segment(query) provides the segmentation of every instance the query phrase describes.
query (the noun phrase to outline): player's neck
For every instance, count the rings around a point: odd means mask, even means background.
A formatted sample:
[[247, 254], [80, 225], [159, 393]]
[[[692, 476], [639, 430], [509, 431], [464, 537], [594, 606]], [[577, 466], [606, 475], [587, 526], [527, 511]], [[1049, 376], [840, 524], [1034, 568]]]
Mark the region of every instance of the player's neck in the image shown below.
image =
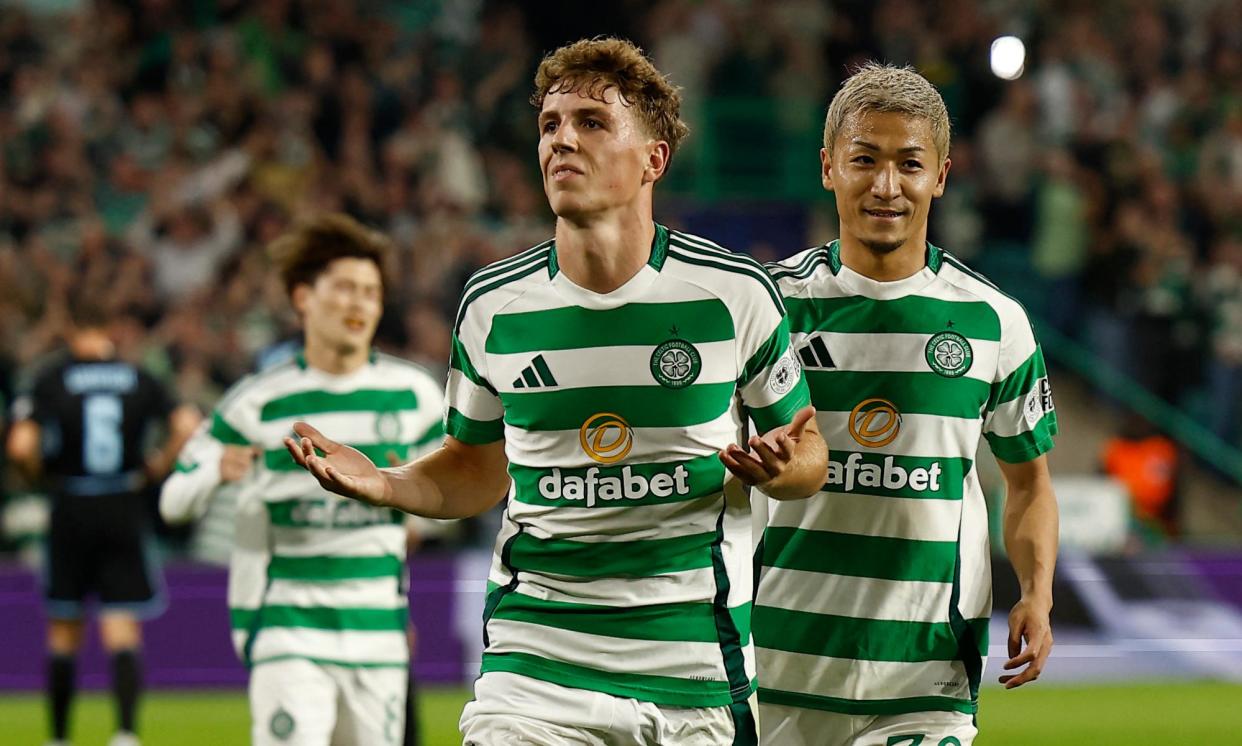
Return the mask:
[[106, 333], [89, 331], [76, 333], [69, 338], [68, 346], [73, 357], [79, 360], [99, 361], [112, 359], [115, 355], [115, 346]]
[[912, 237], [901, 246], [889, 252], [877, 251], [867, 246], [856, 238], [842, 232], [840, 243], [840, 256], [842, 264], [860, 275], [879, 282], [892, 282], [901, 280], [920, 272], [926, 264], [926, 233], [922, 232]]
[[631, 210], [611, 214], [590, 220], [574, 220], [563, 217], [558, 218], [555, 232], [557, 260], [560, 269], [568, 279], [583, 288], [602, 294], [614, 291], [635, 276], [649, 260], [655, 233], [655, 227], [649, 202], [645, 209]]
[[309, 334], [305, 341], [305, 346], [303, 354], [308, 366], [332, 375], [344, 375], [356, 371], [368, 362], [371, 351], [367, 348], [345, 349], [317, 342]]

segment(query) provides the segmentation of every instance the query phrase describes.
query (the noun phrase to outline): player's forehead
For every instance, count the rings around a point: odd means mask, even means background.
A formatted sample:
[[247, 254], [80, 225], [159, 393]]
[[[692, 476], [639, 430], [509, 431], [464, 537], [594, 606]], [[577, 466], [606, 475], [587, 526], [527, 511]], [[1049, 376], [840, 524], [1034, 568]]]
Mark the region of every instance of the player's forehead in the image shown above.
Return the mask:
[[850, 113], [843, 119], [842, 124], [836, 135], [834, 147], [861, 150], [878, 150], [888, 152], [912, 152], [919, 151], [935, 154], [937, 149], [932, 125], [930, 119], [904, 113], [861, 109]]
[[365, 285], [380, 285], [382, 277], [379, 268], [373, 260], [360, 257], [341, 257], [328, 263], [319, 277], [322, 280], [335, 281], [346, 280]]
[[563, 89], [553, 88], [544, 98], [539, 116], [540, 120], [590, 114], [609, 116], [619, 116], [630, 108], [625, 105], [617, 88], [607, 84], [594, 86], [566, 84]]

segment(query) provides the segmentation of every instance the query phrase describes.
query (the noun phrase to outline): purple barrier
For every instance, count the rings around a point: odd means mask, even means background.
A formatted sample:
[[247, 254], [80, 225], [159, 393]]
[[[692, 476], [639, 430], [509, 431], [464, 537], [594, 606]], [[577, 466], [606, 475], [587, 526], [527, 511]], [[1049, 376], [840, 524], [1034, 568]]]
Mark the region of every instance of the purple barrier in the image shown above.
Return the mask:
[[1222, 600], [1242, 611], [1242, 552], [1223, 550], [1183, 550], [1182, 554], [1192, 565], [1197, 573], [1218, 596]]
[[[194, 565], [174, 565], [165, 569], [169, 603], [166, 613], [145, 625], [144, 662], [146, 683], [153, 688], [244, 687], [248, 673], [234, 655], [230, 642], [226, 601], [227, 573], [223, 568]], [[410, 564], [411, 616], [419, 633], [414, 675], [422, 682], [459, 684], [466, 678], [462, 642], [455, 628], [457, 562], [455, 556], [429, 554], [416, 557]], [[0, 668], [0, 690], [30, 690], [43, 688], [45, 665], [45, 624], [39, 580], [28, 568], [0, 565], [0, 638], [6, 648]], [[108, 661], [99, 644], [96, 629], [92, 623], [79, 662], [79, 685], [85, 688], [104, 688], [109, 684]]]

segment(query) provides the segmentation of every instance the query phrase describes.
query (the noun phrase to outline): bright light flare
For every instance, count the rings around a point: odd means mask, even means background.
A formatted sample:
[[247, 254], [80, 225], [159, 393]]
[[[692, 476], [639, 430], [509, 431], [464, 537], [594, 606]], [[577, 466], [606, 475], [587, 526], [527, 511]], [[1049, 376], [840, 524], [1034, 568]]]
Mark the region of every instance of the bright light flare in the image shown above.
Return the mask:
[[991, 43], [990, 62], [992, 73], [999, 78], [1006, 80], [1016, 80], [1024, 73], [1026, 50], [1022, 40], [1014, 36], [1000, 36]]

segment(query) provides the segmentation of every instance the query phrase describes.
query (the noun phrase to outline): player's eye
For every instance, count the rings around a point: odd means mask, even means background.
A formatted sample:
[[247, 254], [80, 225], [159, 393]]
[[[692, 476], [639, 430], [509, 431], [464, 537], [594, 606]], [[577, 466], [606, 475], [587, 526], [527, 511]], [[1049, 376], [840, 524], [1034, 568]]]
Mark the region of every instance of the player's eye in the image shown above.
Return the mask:
[[546, 134], [551, 134], [549, 133], [555, 132], [557, 125], [556, 121], [548, 120], [543, 123], [541, 127], [541, 131]]
[[866, 155], [858, 155], [851, 159], [851, 162], [862, 165], [869, 165], [874, 163], [874, 159], [870, 156]]
[[596, 119], [592, 118], [588, 118], [584, 120], [584, 126], [589, 129], [597, 129], [602, 128], [602, 122]]
[[920, 161], [911, 159], [904, 162], [903, 166], [909, 170], [918, 170], [922, 168], [922, 164]]

